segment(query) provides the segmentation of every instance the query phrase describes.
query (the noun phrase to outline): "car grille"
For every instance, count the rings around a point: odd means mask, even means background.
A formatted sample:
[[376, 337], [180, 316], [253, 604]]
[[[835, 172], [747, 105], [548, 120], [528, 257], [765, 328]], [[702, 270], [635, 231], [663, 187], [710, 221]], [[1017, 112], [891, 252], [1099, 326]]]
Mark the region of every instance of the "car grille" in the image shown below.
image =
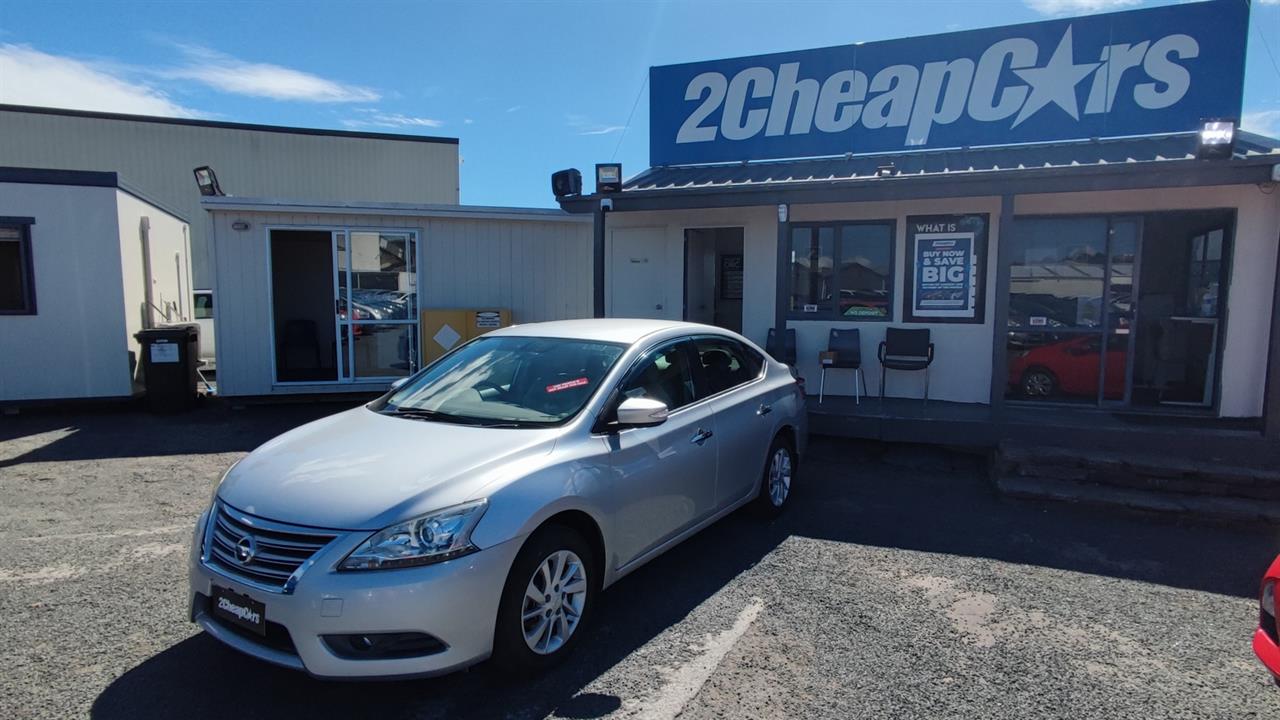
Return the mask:
[[[210, 528], [206, 535], [205, 560], [211, 566], [228, 575], [269, 590], [288, 592], [292, 590], [294, 573], [337, 536], [333, 533], [309, 528], [285, 525], [252, 517], [218, 502], [215, 506]], [[252, 549], [247, 560], [243, 559], [242, 549]]]

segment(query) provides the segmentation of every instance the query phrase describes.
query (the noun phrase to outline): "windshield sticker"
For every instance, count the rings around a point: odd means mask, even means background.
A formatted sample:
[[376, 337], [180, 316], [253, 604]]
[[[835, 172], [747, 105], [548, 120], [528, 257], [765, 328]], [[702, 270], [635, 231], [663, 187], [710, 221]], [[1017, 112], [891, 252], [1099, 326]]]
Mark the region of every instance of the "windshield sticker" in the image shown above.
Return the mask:
[[552, 393], [577, 387], [583, 386], [589, 384], [589, 379], [584, 377], [546, 386], [546, 393]]

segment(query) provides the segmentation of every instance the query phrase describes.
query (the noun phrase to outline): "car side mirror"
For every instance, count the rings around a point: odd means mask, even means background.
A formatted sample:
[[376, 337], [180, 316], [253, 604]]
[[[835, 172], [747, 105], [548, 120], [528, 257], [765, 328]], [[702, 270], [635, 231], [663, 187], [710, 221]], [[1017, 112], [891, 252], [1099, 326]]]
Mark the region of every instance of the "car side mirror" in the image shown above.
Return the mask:
[[668, 407], [660, 401], [649, 398], [627, 398], [617, 407], [617, 426], [622, 427], [649, 427], [662, 424], [668, 419], [669, 413]]
[[405, 377], [394, 380], [390, 385], [390, 390], [395, 390], [399, 388], [405, 384], [409, 379], [408, 377]]

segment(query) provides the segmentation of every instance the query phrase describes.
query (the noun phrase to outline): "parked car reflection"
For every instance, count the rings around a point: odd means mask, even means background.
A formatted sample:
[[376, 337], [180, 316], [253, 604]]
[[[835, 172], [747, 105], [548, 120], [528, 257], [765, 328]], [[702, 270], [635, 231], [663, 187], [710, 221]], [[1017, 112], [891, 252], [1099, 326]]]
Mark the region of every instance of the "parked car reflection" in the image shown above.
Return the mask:
[[[1010, 352], [1008, 385], [1011, 396], [1029, 399], [1069, 398], [1074, 397], [1095, 399], [1099, 388], [1100, 358], [1102, 339], [1101, 334], [1090, 333], [1076, 336], [1032, 336], [1011, 333], [1009, 345]], [[1126, 357], [1125, 347], [1118, 342], [1107, 350], [1104, 395], [1110, 399], [1123, 398]]]

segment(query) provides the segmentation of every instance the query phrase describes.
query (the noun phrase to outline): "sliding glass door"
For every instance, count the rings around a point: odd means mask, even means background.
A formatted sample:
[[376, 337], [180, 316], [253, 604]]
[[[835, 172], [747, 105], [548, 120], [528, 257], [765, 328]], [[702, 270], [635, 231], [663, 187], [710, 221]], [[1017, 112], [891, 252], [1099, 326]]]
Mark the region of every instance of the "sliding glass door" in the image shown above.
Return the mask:
[[1123, 277], [1132, 275], [1132, 267], [1117, 267], [1109, 248], [1110, 225], [1105, 217], [1072, 217], [1068, 218], [1028, 218], [1016, 220], [1010, 277], [1009, 328], [1008, 334], [1009, 372], [1006, 395], [1010, 399], [1097, 404], [1102, 396], [1124, 397], [1124, 350], [1109, 348], [1107, 306], [1122, 297]]
[[337, 233], [337, 266], [339, 331], [343, 341], [343, 378], [348, 380], [393, 379], [409, 375], [418, 368], [416, 261], [416, 237], [411, 233], [354, 230]]
[[1005, 397], [1010, 400], [1126, 407], [1143, 406], [1210, 407], [1214, 399], [1222, 299], [1225, 295], [1232, 213], [1223, 209], [1106, 216], [1017, 217], [1011, 247], [1009, 316], [1006, 343], [1008, 362]]
[[272, 229], [269, 234], [275, 377], [277, 383], [342, 383], [389, 380], [409, 375], [418, 369], [416, 233], [399, 231], [319, 230]]

